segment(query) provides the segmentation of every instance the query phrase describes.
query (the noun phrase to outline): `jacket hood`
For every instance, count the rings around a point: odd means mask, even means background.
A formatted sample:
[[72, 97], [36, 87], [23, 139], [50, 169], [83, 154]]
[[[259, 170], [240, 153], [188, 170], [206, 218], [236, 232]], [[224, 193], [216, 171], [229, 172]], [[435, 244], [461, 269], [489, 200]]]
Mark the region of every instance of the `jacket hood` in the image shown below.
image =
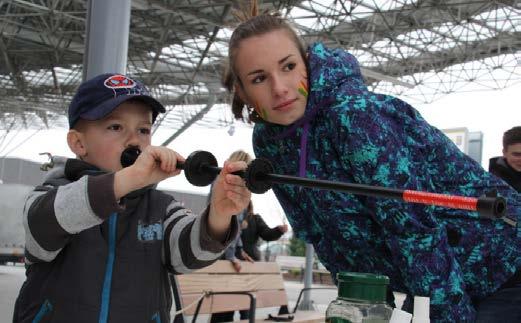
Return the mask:
[[[52, 167], [44, 178], [44, 185], [48, 184], [59, 183], [63, 184], [76, 181], [86, 175], [97, 175], [106, 174], [109, 172], [104, 171], [93, 165], [78, 159], [59, 156], [52, 156]], [[147, 190], [155, 187], [158, 185], [151, 185], [129, 193], [125, 196], [132, 197], [143, 194]]]
[[[338, 100], [343, 99], [340, 95], [345, 96], [346, 91], [351, 94], [354, 95], [366, 92], [367, 88], [364, 83], [359, 64], [356, 58], [341, 48], [331, 49], [327, 48], [321, 43], [315, 43], [308, 48], [308, 80], [310, 89], [304, 116], [291, 125], [285, 126], [268, 123], [260, 124], [255, 125], [256, 130], [272, 130], [277, 139], [283, 138], [293, 133], [296, 129], [314, 118], [321, 108], [326, 108]], [[340, 87], [344, 90], [339, 91]]]
[[53, 181], [60, 180], [75, 181], [85, 175], [89, 175], [104, 173], [97, 167], [78, 159], [74, 159], [61, 156], [53, 156], [51, 164], [48, 166], [51, 166], [49, 171], [44, 178], [44, 183], [48, 183]]
[[[309, 97], [306, 114], [311, 113], [325, 103], [337, 100], [339, 95], [363, 93], [367, 91], [360, 69], [359, 63], [355, 57], [343, 49], [339, 48], [330, 49], [325, 47], [322, 43], [315, 43], [308, 49], [308, 70], [311, 93]], [[344, 89], [340, 94], [339, 90], [340, 88]]]

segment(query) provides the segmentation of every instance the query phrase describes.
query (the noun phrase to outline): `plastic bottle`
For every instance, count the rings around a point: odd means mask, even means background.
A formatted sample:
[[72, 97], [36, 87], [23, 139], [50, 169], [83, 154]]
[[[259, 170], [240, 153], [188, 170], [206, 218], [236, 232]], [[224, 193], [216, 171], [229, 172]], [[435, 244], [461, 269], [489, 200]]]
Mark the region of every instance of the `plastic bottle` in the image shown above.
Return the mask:
[[338, 297], [330, 303], [326, 311], [326, 322], [331, 323], [388, 323], [392, 314], [392, 308], [386, 304], [387, 287], [389, 280], [387, 276], [364, 273], [342, 272], [337, 274], [338, 286]]

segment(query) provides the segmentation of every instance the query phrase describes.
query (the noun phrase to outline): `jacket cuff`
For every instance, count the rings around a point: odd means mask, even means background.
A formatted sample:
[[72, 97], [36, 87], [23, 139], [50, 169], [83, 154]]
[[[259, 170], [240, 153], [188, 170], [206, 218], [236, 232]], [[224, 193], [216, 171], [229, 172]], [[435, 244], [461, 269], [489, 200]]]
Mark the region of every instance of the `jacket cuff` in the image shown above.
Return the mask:
[[202, 249], [205, 250], [216, 253], [220, 253], [227, 248], [230, 243], [234, 241], [239, 232], [238, 226], [238, 222], [235, 215], [230, 219], [230, 226], [227, 233], [224, 241], [216, 240], [210, 236], [209, 231], [209, 208], [208, 206], [201, 216], [200, 235], [200, 244]]
[[113, 173], [94, 176], [88, 176], [88, 196], [90, 205], [94, 213], [99, 217], [106, 220], [111, 214], [121, 212], [126, 208], [120, 205], [116, 199], [114, 189], [114, 173]]

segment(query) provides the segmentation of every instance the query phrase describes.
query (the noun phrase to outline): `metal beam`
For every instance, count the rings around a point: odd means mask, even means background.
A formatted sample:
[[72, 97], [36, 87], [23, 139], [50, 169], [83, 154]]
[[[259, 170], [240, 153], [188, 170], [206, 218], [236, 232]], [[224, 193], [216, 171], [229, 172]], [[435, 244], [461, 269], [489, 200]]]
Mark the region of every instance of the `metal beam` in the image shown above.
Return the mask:
[[3, 54], [3, 57], [7, 67], [10, 72], [13, 83], [17, 86], [21, 93], [25, 93], [26, 89], [26, 83], [23, 74], [19, 71], [17, 67], [13, 62], [10, 56], [9, 56], [7, 47], [5, 44], [3, 37], [0, 34], [0, 52], [4, 53]]
[[206, 106], [193, 116], [177, 131], [161, 144], [163, 146], [168, 146], [171, 142], [192, 125], [199, 120], [207, 113], [209, 112], [212, 107], [215, 103], [215, 97], [211, 96]]

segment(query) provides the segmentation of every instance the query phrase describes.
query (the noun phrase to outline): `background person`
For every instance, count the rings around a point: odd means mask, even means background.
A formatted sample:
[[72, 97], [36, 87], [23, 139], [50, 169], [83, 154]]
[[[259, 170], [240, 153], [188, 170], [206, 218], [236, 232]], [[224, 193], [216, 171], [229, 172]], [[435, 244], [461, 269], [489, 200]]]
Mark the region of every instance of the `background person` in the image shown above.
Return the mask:
[[491, 158], [489, 162], [489, 171], [502, 179], [519, 192], [521, 192], [521, 125], [510, 129], [503, 134], [503, 156], [495, 157]]
[[[261, 238], [266, 241], [274, 241], [279, 239], [282, 235], [288, 231], [288, 225], [284, 224], [271, 228], [265, 223], [261, 216], [253, 211], [253, 205], [251, 200], [245, 212], [245, 219], [240, 224], [240, 228], [242, 244], [242, 250], [255, 261], [261, 261], [261, 254], [258, 245], [260, 237]], [[243, 260], [248, 260], [243, 258], [242, 252], [235, 255]]]

